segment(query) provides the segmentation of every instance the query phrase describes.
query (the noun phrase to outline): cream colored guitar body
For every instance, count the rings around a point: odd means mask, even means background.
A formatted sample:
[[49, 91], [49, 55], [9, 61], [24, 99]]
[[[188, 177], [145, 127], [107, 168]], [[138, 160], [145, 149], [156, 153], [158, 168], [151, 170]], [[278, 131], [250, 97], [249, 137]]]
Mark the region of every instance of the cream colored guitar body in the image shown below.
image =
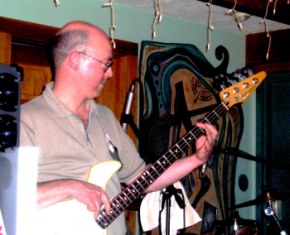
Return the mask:
[[[34, 234], [43, 235], [107, 235], [107, 230], [100, 227], [96, 222], [94, 218], [93, 213], [88, 211], [85, 205], [77, 201], [72, 199], [73, 200], [68, 200], [43, 209], [38, 210], [37, 215], [37, 232]], [[122, 165], [117, 161], [113, 161], [108, 161], [97, 164], [92, 167], [89, 174], [88, 181], [105, 189], [106, 185], [108, 181], [112, 176]]]

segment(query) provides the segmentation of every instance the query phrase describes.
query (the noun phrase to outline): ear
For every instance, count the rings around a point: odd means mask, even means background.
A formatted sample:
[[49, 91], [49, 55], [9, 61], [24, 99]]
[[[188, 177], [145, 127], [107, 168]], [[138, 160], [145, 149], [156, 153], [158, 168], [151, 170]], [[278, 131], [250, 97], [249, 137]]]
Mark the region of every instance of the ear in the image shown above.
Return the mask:
[[79, 55], [81, 54], [76, 51], [72, 51], [72, 53], [71, 51], [67, 57], [69, 67], [73, 70], [76, 71], [78, 70], [81, 64], [82, 57]]

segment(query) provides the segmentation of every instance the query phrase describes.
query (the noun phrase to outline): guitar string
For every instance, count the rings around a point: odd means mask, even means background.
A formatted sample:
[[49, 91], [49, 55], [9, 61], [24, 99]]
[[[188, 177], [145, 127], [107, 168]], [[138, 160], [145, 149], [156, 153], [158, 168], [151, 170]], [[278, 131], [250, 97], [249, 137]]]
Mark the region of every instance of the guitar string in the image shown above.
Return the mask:
[[[156, 180], [167, 168], [171, 164], [177, 159], [180, 154], [184, 153], [183, 148], [190, 147], [194, 140], [198, 139], [204, 132], [202, 129], [195, 127], [186, 134], [168, 151], [164, 154], [149, 168], [144, 172], [142, 176], [137, 178], [132, 184], [123, 190], [119, 196], [115, 197], [112, 201], [112, 205], [116, 205], [114, 207], [117, 211], [112, 210], [110, 215], [103, 213], [101, 215], [102, 219], [105, 220], [106, 225], [110, 224], [115, 218], [123, 212], [126, 207], [145, 191], [152, 181]], [[227, 106], [222, 103], [220, 103], [216, 108], [202, 119], [203, 124], [206, 122], [211, 123], [217, 120], [221, 117], [223, 112], [227, 110]], [[133, 194], [134, 190], [138, 191], [137, 196]], [[150, 176], [151, 180], [146, 180], [146, 176]], [[172, 151], [175, 147], [177, 150]], [[98, 222], [101, 222], [98, 217]], [[128, 195], [130, 193], [132, 197]], [[129, 202], [126, 200], [129, 199]], [[132, 186], [134, 189], [132, 190]], [[191, 135], [191, 137], [188, 136]], [[191, 138], [194, 137], [194, 139]], [[166, 155], [169, 154], [169, 156]], [[139, 184], [140, 188], [138, 186]]]

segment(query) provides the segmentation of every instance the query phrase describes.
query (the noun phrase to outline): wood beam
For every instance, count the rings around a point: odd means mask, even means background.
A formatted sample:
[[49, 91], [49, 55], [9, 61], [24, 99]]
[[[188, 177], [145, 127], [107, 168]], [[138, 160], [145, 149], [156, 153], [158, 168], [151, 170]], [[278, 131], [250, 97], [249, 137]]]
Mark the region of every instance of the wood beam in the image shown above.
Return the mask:
[[277, 71], [290, 71], [290, 50], [289, 52], [290, 44], [290, 30], [288, 29], [284, 30], [275, 31], [270, 33], [271, 38], [271, 42], [268, 61], [266, 58], [266, 54], [268, 49], [269, 43], [269, 37], [267, 37], [266, 33], [262, 33], [250, 34], [246, 36], [246, 65], [249, 67], [259, 67], [263, 66], [264, 70], [269, 72], [270, 70]]
[[[28, 22], [2, 17], [0, 17], [0, 31], [8, 33], [12, 35], [12, 43], [20, 44], [24, 44], [37, 46], [41, 46], [45, 47], [50, 39], [59, 29], [59, 28]], [[121, 40], [116, 39], [116, 48], [114, 51], [114, 56], [127, 55], [138, 55], [138, 43], [129, 42]]]
[[54, 35], [57, 32], [58, 28], [42, 25], [34, 23], [26, 22], [8, 18], [0, 17], [0, 31], [4, 32], [9, 33], [12, 35], [12, 39], [13, 41], [17, 41], [21, 40], [23, 43], [28, 42], [31, 44], [38, 45], [46, 45], [50, 37]]

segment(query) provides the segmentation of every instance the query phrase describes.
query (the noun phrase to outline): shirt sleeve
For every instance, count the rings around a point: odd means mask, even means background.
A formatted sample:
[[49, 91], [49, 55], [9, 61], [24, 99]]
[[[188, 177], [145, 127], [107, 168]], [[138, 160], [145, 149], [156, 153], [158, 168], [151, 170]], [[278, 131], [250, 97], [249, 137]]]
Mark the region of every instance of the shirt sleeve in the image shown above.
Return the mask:
[[21, 110], [20, 113], [20, 131], [19, 136], [20, 146], [36, 146], [35, 140], [34, 135], [35, 137], [35, 134], [33, 130], [33, 123], [31, 115], [29, 115], [29, 113], [23, 110]]

